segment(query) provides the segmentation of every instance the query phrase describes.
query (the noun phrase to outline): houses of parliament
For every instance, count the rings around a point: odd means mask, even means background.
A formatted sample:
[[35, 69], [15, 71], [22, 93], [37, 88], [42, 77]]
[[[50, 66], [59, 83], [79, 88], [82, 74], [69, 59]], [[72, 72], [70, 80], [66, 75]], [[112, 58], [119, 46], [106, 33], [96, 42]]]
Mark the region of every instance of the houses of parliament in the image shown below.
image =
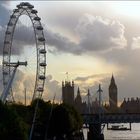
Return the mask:
[[[97, 98], [93, 101], [90, 100], [90, 91], [88, 88], [87, 95], [87, 103], [86, 101], [82, 101], [81, 92], [80, 93], [80, 89], [78, 86], [77, 93], [76, 97], [75, 98], [74, 87], [75, 89], [74, 81], [70, 82], [71, 81], [63, 81], [62, 84], [62, 99], [63, 103], [66, 103], [75, 107], [79, 113], [98, 113], [99, 111], [99, 102]], [[108, 104], [104, 103], [102, 104], [102, 108], [103, 112], [108, 113], [140, 113], [140, 98], [137, 97], [135, 100], [134, 98], [128, 99], [124, 98], [124, 99], [119, 107], [118, 106], [118, 91], [117, 84], [116, 84], [114, 76], [112, 75], [110, 82], [110, 84], [108, 88], [108, 92], [109, 98]]]

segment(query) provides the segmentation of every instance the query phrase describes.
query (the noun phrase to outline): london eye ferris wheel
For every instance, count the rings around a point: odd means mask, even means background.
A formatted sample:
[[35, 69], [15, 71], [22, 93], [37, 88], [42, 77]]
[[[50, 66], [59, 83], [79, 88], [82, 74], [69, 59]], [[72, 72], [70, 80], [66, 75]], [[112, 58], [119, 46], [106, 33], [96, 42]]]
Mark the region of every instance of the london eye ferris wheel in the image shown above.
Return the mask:
[[[1, 100], [5, 102], [8, 98], [11, 98], [11, 96], [16, 96], [16, 94], [20, 94], [23, 92], [17, 90], [23, 90], [26, 82], [26, 86], [30, 92], [30, 99], [33, 100], [36, 98], [41, 98], [42, 94], [44, 90], [45, 79], [46, 69], [46, 56], [45, 39], [43, 31], [43, 28], [41, 24], [41, 19], [37, 14], [37, 10], [34, 9], [34, 6], [26, 2], [23, 2], [18, 5], [16, 9], [14, 9], [9, 21], [7, 25], [7, 28], [5, 33], [5, 37], [3, 51], [3, 82], [4, 90], [2, 94], [1, 95]], [[21, 25], [21, 20], [22, 16], [26, 16], [23, 21], [25, 21], [26, 18], [30, 19], [30, 25], [33, 25], [28, 28], [32, 28], [34, 41], [33, 45], [29, 47], [24, 47], [24, 50], [20, 43], [19, 44], [15, 41], [16, 33], [18, 29], [22, 28], [22, 26], [17, 27], [19, 22]], [[15, 54], [16, 46], [18, 46], [18, 49], [21, 49], [20, 53]], [[22, 65], [26, 66], [26, 68], [21, 66]], [[21, 86], [20, 82], [23, 82]], [[23, 41], [25, 41], [26, 42], [27, 41], [23, 39]], [[17, 67], [19, 67], [18, 69], [17, 71]], [[5, 89], [10, 88], [7, 90]]]

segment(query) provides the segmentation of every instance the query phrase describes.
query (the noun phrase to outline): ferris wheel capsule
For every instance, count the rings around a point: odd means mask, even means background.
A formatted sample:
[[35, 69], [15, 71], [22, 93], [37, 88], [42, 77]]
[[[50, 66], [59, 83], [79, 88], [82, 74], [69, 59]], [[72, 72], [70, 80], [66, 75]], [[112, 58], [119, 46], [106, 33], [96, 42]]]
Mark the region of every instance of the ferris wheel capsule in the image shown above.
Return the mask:
[[46, 65], [46, 63], [42, 62], [44, 63], [40, 63], [40, 66], [45, 67]]
[[15, 15], [11, 15], [10, 18], [16, 18], [16, 16]]
[[43, 80], [47, 78], [43, 75], [41, 75], [40, 74], [39, 79]]
[[36, 29], [39, 30], [43, 30], [43, 27], [41, 26], [37, 26]]
[[19, 9], [23, 7], [19, 4], [20, 5], [17, 5], [18, 10]]
[[19, 13], [19, 9], [14, 9], [13, 12], [17, 13], [18, 11]]
[[46, 52], [46, 50], [45, 49], [41, 49], [39, 52], [43, 54], [47, 53]]
[[20, 5], [21, 6], [26, 6], [25, 2], [21, 2]]
[[35, 7], [32, 5], [28, 5], [29, 10], [30, 9], [33, 9]]
[[34, 20], [39, 21], [42, 19], [39, 17], [34, 17]]
[[4, 71], [3, 72], [4, 75], [8, 75], [8, 72]]
[[32, 10], [31, 13], [36, 14], [37, 12], [37, 10]]
[[41, 42], [44, 42], [45, 40], [45, 38], [44, 37], [40, 37], [37, 39]]
[[24, 6], [29, 6], [32, 5], [28, 2], [24, 2]]
[[8, 51], [3, 50], [5, 51], [3, 52], [6, 56], [8, 53]]
[[13, 26], [13, 24], [14, 23], [10, 22], [9, 21], [8, 26]]
[[4, 44], [10, 44], [10, 41], [4, 41]]
[[10, 35], [11, 33], [12, 32], [7, 30], [5, 33], [5, 34]]
[[44, 91], [42, 87], [38, 87], [37, 90], [37, 91], [42, 92]]

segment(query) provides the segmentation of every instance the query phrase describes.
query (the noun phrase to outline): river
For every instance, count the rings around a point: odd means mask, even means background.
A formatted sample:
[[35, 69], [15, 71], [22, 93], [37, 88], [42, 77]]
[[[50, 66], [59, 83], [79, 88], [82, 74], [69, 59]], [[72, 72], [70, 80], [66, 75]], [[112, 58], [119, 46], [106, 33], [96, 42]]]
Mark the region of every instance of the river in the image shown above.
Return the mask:
[[[140, 140], [140, 122], [139, 124], [137, 123], [133, 123], [132, 126], [132, 130], [130, 131], [131, 130], [125, 131], [119, 131], [107, 130], [106, 126], [104, 129], [104, 134], [105, 140]], [[82, 130], [84, 131], [85, 140], [87, 140], [87, 129]], [[125, 126], [129, 127], [129, 124], [122, 124]]]

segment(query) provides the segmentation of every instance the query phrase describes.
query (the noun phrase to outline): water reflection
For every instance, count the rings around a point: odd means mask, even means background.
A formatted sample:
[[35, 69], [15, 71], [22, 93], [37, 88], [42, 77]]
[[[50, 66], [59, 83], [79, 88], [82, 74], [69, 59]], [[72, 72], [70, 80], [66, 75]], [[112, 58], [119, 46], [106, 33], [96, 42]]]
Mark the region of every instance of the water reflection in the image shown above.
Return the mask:
[[[125, 131], [117, 131], [107, 130], [107, 127], [104, 128], [104, 134], [105, 140], [140, 140], [140, 122], [139, 124], [137, 123], [133, 123], [132, 126], [132, 130], [130, 131], [131, 130]], [[85, 140], [87, 140], [87, 131], [89, 130], [85, 129], [82, 131], [84, 132]], [[128, 126], [128, 124], [123, 124], [126, 126]]]

